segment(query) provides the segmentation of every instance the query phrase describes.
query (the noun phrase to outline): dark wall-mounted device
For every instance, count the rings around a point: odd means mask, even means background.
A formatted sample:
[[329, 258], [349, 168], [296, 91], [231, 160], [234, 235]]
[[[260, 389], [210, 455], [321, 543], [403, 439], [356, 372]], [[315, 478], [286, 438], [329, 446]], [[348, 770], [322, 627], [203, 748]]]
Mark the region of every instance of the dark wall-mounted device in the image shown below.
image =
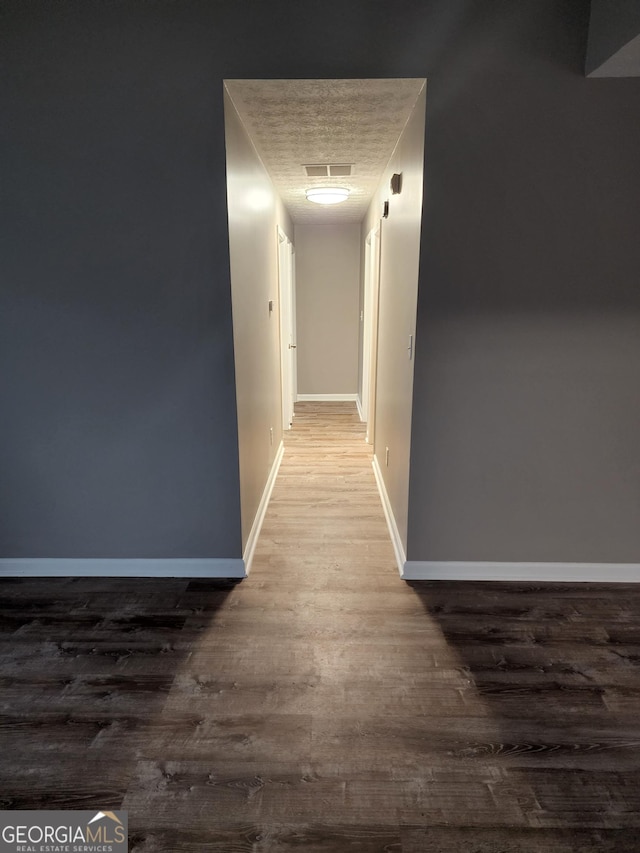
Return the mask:
[[400, 194], [402, 189], [402, 173], [394, 173], [391, 178], [390, 183], [391, 193], [395, 195], [396, 194]]
[[383, 205], [383, 211], [382, 218], [388, 218], [389, 214], [389, 202], [390, 201], [386, 200]]

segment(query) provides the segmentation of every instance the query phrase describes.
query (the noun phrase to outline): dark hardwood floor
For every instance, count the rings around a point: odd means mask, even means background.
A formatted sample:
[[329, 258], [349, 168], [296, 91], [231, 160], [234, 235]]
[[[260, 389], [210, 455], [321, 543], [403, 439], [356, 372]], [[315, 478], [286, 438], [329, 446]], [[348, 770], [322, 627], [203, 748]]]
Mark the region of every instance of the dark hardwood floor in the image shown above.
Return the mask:
[[621, 853], [640, 850], [640, 586], [437, 583], [403, 583], [398, 577], [362, 431], [352, 406], [300, 406], [249, 578], [243, 582], [133, 579], [0, 579], [0, 808], [123, 808], [129, 811], [130, 849], [136, 853], [286, 853], [542, 853]]

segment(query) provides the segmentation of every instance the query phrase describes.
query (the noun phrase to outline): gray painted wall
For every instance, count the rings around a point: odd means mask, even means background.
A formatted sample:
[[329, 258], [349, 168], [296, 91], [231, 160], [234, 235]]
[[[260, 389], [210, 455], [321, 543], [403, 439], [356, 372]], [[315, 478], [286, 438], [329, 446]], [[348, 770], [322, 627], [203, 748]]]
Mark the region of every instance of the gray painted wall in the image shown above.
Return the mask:
[[[225, 90], [225, 112], [230, 259], [237, 403], [242, 531], [242, 542], [244, 550], [276, 454], [282, 438], [282, 426], [277, 231], [278, 225], [291, 239], [293, 225], [242, 123], [229, 95]], [[273, 301], [273, 311], [269, 313], [269, 301]]]
[[640, 313], [545, 310], [487, 314], [457, 313], [433, 316], [419, 342], [427, 362], [422, 381], [429, 391], [424, 403], [415, 403], [423, 429], [413, 435], [412, 472], [424, 471], [422, 493], [412, 493], [411, 559], [493, 561], [637, 562], [638, 556], [640, 450], [638, 446], [640, 367]]
[[410, 560], [637, 562], [640, 556], [640, 444], [638, 440], [640, 369], [639, 208], [640, 80], [599, 81], [582, 78], [579, 16], [569, 16], [567, 7], [535, 6], [520, 4], [511, 18], [498, 16], [456, 52], [457, 74], [430, 77], [426, 140], [425, 212], [422, 247], [412, 441], [408, 552]]
[[[490, 438], [477, 440], [471, 423], [465, 433], [487, 454], [479, 471], [458, 465], [444, 433], [473, 387], [472, 366], [451, 380], [452, 348], [440, 335], [445, 323], [500, 325], [523, 315], [531, 321], [542, 352], [551, 337], [538, 323], [574, 325], [586, 313], [605, 325], [634, 322], [639, 310], [640, 80], [586, 80], [583, 75], [589, 10], [588, 0], [400, 0], [396, 3], [337, 2], [194, 0], [118, 3], [4, 0], [0, 9], [0, 165], [4, 197], [0, 215], [0, 407], [0, 545], [2, 556], [239, 556], [241, 549], [238, 461], [226, 200], [222, 79], [231, 78], [411, 76], [429, 78], [425, 187], [414, 390], [408, 548], [410, 559], [429, 559], [440, 494], [452, 495], [455, 535], [438, 541], [438, 555], [530, 559], [531, 536], [516, 542], [506, 534], [515, 516], [538, 518], [542, 499], [553, 502], [563, 542], [544, 549], [549, 558], [638, 560], [640, 525], [627, 522], [640, 503], [639, 444], [622, 429], [618, 440], [594, 401], [588, 419], [562, 411], [555, 434], [547, 430], [544, 455], [525, 443], [521, 475], [539, 483], [535, 493], [516, 492], [508, 477], [494, 475], [505, 459]], [[555, 470], [567, 447], [566, 433], [585, 447], [615, 443], [617, 463], [598, 461], [592, 475], [603, 486], [597, 515], [580, 482], [567, 483], [560, 499], [554, 495]], [[615, 385], [575, 371], [572, 393], [604, 400], [625, 418], [635, 418], [636, 389], [621, 374]], [[517, 432], [523, 425], [508, 395], [495, 393], [490, 425]], [[531, 383], [526, 354], [514, 356], [511, 333], [497, 349], [524, 388]], [[576, 351], [553, 334], [553, 374], [564, 374]], [[585, 542], [571, 519], [582, 513], [599, 531], [597, 549]], [[491, 536], [476, 534], [488, 503], [496, 516]], [[542, 389], [558, 382], [541, 370], [536, 379]], [[497, 387], [503, 367], [495, 367], [485, 381]], [[609, 331], [594, 344], [605, 358]], [[539, 523], [538, 537], [552, 539], [547, 521]], [[640, 355], [627, 334], [629, 364]], [[464, 497], [472, 512], [459, 512]]]
[[297, 359], [298, 394], [357, 394], [358, 376], [359, 296], [360, 268], [360, 225], [351, 223], [296, 225], [295, 230]]
[[64, 3], [2, 3], [0, 23], [0, 161], [2, 192], [0, 226], [0, 557], [240, 557], [241, 551], [237, 445], [224, 164], [221, 82], [211, 75], [203, 44], [174, 29], [165, 9]]
[[[406, 550], [409, 487], [411, 427], [414, 363], [408, 352], [410, 335], [415, 342], [423, 183], [426, 85], [419, 96], [395, 149], [362, 225], [362, 241], [379, 222], [380, 226], [380, 272], [374, 449], [401, 539]], [[392, 196], [389, 186], [393, 173], [402, 173], [402, 192]], [[380, 220], [385, 199], [389, 201], [389, 217]], [[390, 450], [388, 465], [386, 459], [386, 448]]]
[[586, 73], [598, 77], [640, 76], [640, 0], [591, 0], [591, 6], [587, 52], [585, 67]]

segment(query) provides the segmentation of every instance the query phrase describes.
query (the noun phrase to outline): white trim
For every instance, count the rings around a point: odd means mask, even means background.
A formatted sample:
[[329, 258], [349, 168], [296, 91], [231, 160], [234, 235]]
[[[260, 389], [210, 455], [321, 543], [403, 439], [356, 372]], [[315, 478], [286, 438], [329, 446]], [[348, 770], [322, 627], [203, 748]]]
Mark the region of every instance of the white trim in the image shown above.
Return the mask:
[[278, 280], [279, 306], [280, 371], [282, 418], [283, 430], [291, 429], [295, 397], [295, 392], [293, 362], [296, 352], [294, 339], [295, 335], [295, 319], [293, 315], [293, 256], [290, 249], [292, 245], [290, 239], [278, 224], [277, 233], [278, 245], [277, 252], [278, 264], [277, 268]]
[[33, 577], [98, 577], [176, 577], [199, 578], [244, 578], [246, 574], [244, 561], [239, 558], [57, 558], [0, 558], [0, 577], [14, 577], [18, 576]]
[[363, 415], [362, 419], [372, 426], [367, 431], [367, 442], [372, 443], [375, 414], [374, 409], [376, 372], [377, 366], [377, 336], [378, 328], [380, 268], [379, 261], [379, 250], [380, 246], [379, 235], [380, 228], [379, 223], [365, 237], [364, 256], [361, 350], [362, 356], [362, 369], [361, 404]]
[[290, 241], [291, 252], [290, 257], [291, 285], [291, 328], [293, 349], [290, 350], [291, 358], [291, 409], [292, 423], [295, 416], [294, 408], [297, 394], [298, 380], [297, 355], [297, 320], [296, 265], [295, 248], [292, 241]]
[[[371, 267], [372, 253], [372, 233], [365, 238], [364, 253], [364, 260], [362, 318], [361, 342], [362, 362], [362, 384], [361, 388], [362, 400], [362, 410], [368, 414], [370, 387], [371, 361], [371, 339], [372, 335], [371, 306], [373, 283], [373, 276]], [[361, 416], [361, 420], [365, 420], [365, 416]]]
[[297, 394], [297, 401], [303, 402], [332, 402], [330, 401], [338, 402], [342, 401], [357, 402], [358, 397], [357, 393], [350, 393], [346, 394]]
[[380, 299], [380, 260], [381, 246], [380, 233], [381, 219], [369, 233], [365, 247], [365, 276], [363, 292], [363, 335], [362, 362], [363, 366], [362, 379], [362, 407], [367, 427], [365, 441], [373, 446], [375, 437], [378, 349], [378, 334]]
[[380, 467], [375, 453], [372, 462], [373, 469], [384, 512], [388, 527], [399, 571], [401, 577], [403, 577], [403, 572], [406, 562], [406, 558], [404, 549], [388, 495]]
[[262, 496], [251, 530], [248, 537], [243, 556], [247, 576], [249, 574], [256, 546], [277, 476], [284, 452], [284, 446], [282, 440], [277, 452], [268, 478]]
[[483, 562], [461, 561], [406, 561], [400, 575], [405, 580], [460, 580], [489, 581], [591, 583], [640, 583], [640, 563], [580, 563], [558, 562]]
[[356, 405], [359, 417], [360, 417], [361, 422], [364, 422], [365, 420], [364, 416], [361, 402], [360, 398], [357, 394], [356, 397]]

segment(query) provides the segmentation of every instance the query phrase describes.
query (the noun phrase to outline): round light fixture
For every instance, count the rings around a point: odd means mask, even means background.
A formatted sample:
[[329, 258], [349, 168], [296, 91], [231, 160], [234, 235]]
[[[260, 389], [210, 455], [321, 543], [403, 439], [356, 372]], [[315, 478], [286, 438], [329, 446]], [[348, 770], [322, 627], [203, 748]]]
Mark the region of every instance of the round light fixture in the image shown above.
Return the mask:
[[340, 203], [346, 201], [350, 194], [350, 190], [343, 187], [318, 187], [305, 190], [307, 200], [315, 203], [328, 205]]

